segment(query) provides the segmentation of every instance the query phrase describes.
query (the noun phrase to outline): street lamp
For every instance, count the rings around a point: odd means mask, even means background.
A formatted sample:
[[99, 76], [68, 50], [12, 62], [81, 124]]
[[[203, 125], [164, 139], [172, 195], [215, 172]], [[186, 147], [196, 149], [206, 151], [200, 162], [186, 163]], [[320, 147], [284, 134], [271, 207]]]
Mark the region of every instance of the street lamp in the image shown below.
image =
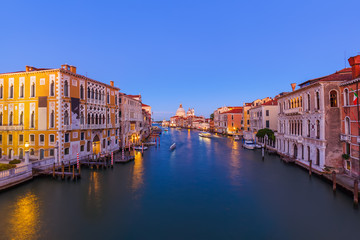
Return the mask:
[[25, 164], [29, 164], [29, 144], [27, 140], [25, 143]]

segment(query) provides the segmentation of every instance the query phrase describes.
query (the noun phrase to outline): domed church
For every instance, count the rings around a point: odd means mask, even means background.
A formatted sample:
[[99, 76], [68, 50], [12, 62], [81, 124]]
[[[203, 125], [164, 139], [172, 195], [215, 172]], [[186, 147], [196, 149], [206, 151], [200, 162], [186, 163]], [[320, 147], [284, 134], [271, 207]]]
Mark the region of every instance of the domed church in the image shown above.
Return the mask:
[[181, 117], [186, 117], [186, 115], [185, 111], [182, 106], [182, 104], [180, 104], [180, 105], [176, 112], [176, 116]]

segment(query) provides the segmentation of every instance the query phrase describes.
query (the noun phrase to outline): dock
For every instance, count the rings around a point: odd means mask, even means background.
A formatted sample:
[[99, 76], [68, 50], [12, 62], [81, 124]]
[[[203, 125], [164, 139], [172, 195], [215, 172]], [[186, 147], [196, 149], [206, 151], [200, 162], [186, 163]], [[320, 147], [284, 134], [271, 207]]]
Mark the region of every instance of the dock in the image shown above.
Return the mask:
[[121, 156], [119, 158], [115, 159], [114, 160], [115, 163], [125, 163], [135, 160], [135, 156], [124, 156], [124, 160]]

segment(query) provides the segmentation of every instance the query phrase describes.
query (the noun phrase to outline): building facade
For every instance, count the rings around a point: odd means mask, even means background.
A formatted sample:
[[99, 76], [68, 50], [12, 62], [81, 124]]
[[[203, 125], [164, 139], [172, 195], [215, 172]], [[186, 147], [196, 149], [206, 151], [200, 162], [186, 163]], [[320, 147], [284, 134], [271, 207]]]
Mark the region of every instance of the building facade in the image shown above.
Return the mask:
[[279, 115], [278, 120], [278, 131], [276, 134], [276, 145], [277, 151], [281, 154], [294, 159], [302, 164], [308, 165], [310, 159], [313, 163], [313, 167], [319, 171], [323, 171], [324, 168], [335, 169], [341, 169], [343, 165], [342, 162], [342, 150], [340, 142], [340, 107], [339, 103], [340, 89], [339, 84], [344, 81], [351, 79], [351, 69], [347, 68], [333, 74], [323, 77], [307, 81], [299, 85], [301, 87], [295, 91], [295, 86], [292, 92], [283, 95], [278, 98]]
[[360, 113], [359, 100], [355, 95], [359, 96], [360, 78], [360, 55], [353, 57], [349, 58], [349, 62], [352, 68], [352, 79], [344, 82], [340, 84], [340, 89], [341, 95], [340, 99], [341, 115], [341, 135], [340, 137], [343, 156], [343, 162], [345, 173], [351, 176], [358, 177], [360, 176], [360, 170], [359, 161], [360, 157], [359, 153], [360, 149]]
[[55, 157], [59, 160], [73, 159], [78, 152], [80, 156], [109, 152], [118, 149], [120, 120], [118, 116], [118, 110], [119, 88], [114, 87], [113, 82], [109, 85], [97, 81], [76, 73], [76, 66], [63, 65], [58, 69], [43, 69], [27, 66], [25, 71], [0, 74], [0, 137], [1, 141], [0, 159], [22, 159], [25, 151], [29, 150], [31, 160], [38, 160]]

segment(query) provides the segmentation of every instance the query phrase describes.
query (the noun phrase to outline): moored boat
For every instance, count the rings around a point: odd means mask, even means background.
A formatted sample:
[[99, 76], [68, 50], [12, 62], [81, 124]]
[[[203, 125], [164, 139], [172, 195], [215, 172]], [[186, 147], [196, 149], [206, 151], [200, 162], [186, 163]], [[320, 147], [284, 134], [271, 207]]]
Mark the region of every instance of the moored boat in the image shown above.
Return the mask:
[[156, 142], [145, 142], [144, 145], [151, 146], [156, 145]]
[[252, 150], [255, 149], [255, 143], [252, 141], [248, 141], [248, 140], [244, 142], [243, 146], [244, 148]]
[[241, 138], [237, 135], [234, 136], [234, 141], [239, 141], [240, 139]]
[[135, 146], [134, 149], [138, 151], [146, 150], [149, 148], [145, 146], [144, 147], [140, 146], [139, 146]]

